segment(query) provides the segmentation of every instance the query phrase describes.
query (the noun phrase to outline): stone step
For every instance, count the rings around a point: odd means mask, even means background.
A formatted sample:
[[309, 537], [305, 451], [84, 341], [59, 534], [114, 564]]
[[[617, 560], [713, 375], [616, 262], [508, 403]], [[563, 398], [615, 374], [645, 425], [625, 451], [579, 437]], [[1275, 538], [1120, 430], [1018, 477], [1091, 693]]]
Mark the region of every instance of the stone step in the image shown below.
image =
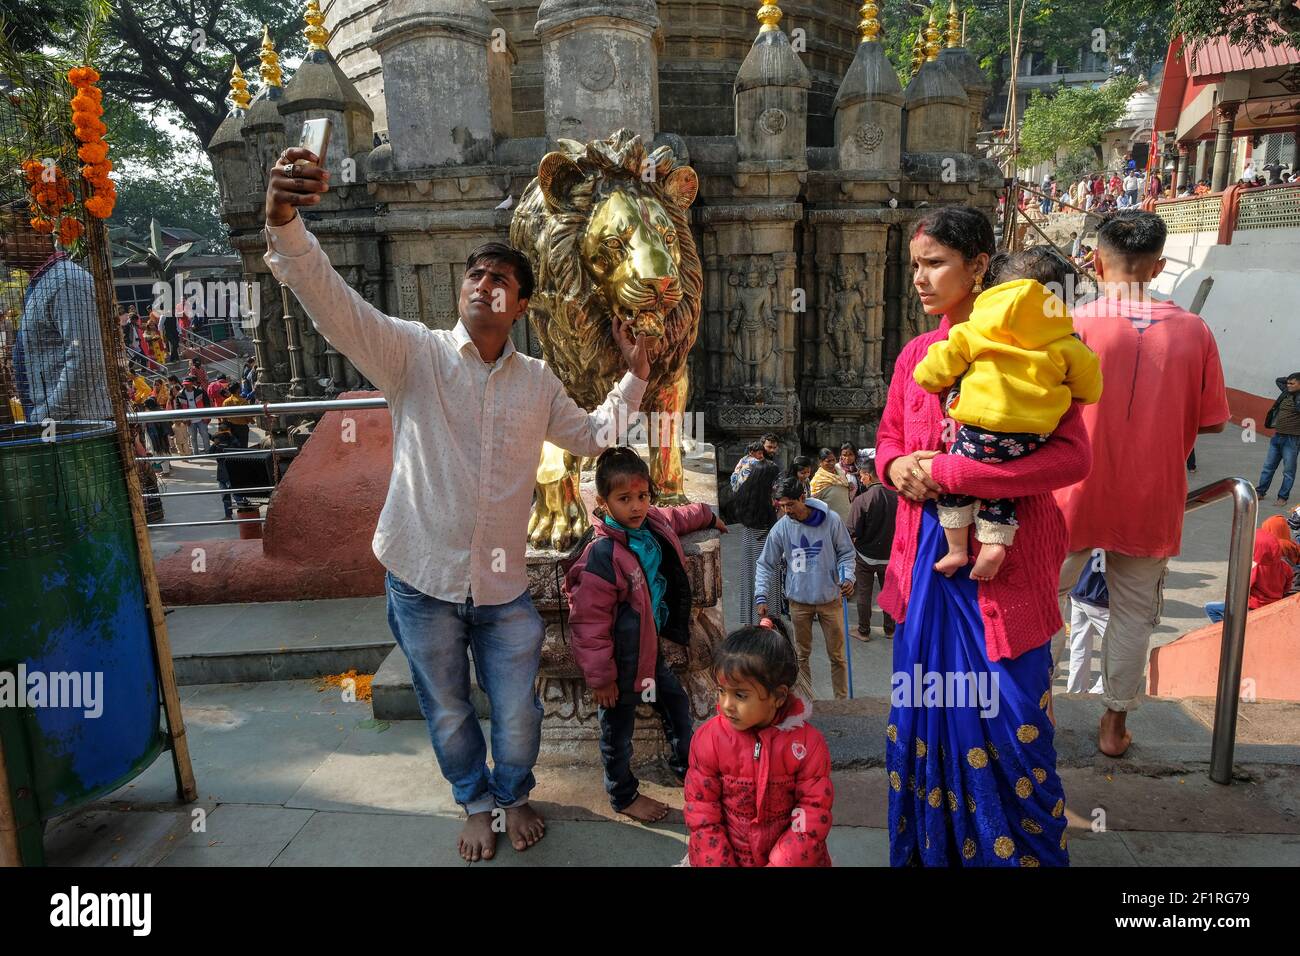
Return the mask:
[[313, 678], [355, 669], [359, 674], [374, 674], [395, 646], [382, 612], [383, 597], [312, 601], [266, 602], [255, 607], [237, 604], [200, 605], [168, 609], [166, 618], [178, 683], [184, 685], [273, 681]]

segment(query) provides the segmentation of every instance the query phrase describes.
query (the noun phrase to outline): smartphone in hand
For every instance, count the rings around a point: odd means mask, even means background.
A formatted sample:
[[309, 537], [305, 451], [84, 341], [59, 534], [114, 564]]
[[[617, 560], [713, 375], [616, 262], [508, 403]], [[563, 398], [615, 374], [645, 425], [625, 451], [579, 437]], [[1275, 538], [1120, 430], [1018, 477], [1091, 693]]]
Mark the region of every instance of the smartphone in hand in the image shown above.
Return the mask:
[[318, 157], [318, 165], [324, 169], [326, 162], [326, 153], [330, 136], [330, 120], [326, 118], [308, 119], [303, 125], [299, 146], [309, 150]]

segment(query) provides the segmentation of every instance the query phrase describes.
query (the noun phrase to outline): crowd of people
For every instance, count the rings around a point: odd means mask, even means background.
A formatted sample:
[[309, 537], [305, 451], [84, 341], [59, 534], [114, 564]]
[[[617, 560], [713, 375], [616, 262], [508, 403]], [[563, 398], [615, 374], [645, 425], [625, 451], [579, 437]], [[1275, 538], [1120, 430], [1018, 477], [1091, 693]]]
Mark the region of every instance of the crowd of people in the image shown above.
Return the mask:
[[[1058, 211], [1079, 211], [1105, 215], [1118, 210], [1137, 207], [1144, 199], [1160, 197], [1165, 186], [1164, 180], [1158, 170], [1147, 173], [1136, 168], [1136, 163], [1131, 159], [1123, 170], [1086, 174], [1076, 181], [1060, 182], [1055, 174], [1045, 174], [1040, 183], [1041, 196], [1036, 203], [1038, 211], [1045, 215]], [[1021, 190], [1021, 208], [1025, 208], [1029, 202], [1027, 195]]]
[[[153, 411], [210, 408], [215, 410], [246, 405], [253, 401], [256, 372], [255, 359], [247, 357], [237, 381], [222, 371], [210, 379], [203, 357], [193, 355], [183, 376], [172, 374], [154, 376], [151, 382], [144, 362], [130, 362], [130, 379], [124, 386], [128, 407], [137, 411]], [[193, 461], [192, 456], [248, 447], [252, 417], [224, 414], [210, 418], [192, 418], [184, 421], [146, 423], [142, 429], [137, 452], [139, 456], [185, 456], [184, 460]], [[233, 507], [248, 505], [247, 500], [240, 495], [222, 494], [224, 518], [233, 518]], [[233, 487], [226, 458], [217, 458], [217, 481], [222, 489]], [[171, 474], [171, 461], [153, 462], [152, 474]]]
[[[727, 520], [741, 524], [744, 567], [736, 612], [750, 624], [765, 620], [781, 628], [786, 615], [792, 621], [800, 680], [811, 689], [812, 623], [820, 625], [831, 666], [833, 694], [838, 698], [847, 697], [847, 663], [841, 599], [855, 596], [859, 622], [852, 637], [869, 642], [874, 584], [883, 581], [893, 534], [896, 492], [880, 483], [875, 470], [875, 450], [843, 442], [838, 451], [821, 448], [816, 464], [807, 456], [795, 456], [784, 470], [777, 463], [780, 441], [770, 433], [750, 446], [732, 474], [733, 496], [722, 511]], [[826, 554], [835, 553], [835, 562], [807, 561], [807, 552], [817, 548], [824, 541]], [[894, 621], [884, 613], [882, 631], [885, 637], [893, 637]]]
[[[182, 340], [194, 323], [183, 302], [173, 311], [150, 308], [145, 316], [141, 317], [135, 304], [118, 312], [118, 323], [124, 345], [129, 354], [134, 353], [159, 365], [179, 361]], [[132, 355], [135, 362], [140, 360]]]

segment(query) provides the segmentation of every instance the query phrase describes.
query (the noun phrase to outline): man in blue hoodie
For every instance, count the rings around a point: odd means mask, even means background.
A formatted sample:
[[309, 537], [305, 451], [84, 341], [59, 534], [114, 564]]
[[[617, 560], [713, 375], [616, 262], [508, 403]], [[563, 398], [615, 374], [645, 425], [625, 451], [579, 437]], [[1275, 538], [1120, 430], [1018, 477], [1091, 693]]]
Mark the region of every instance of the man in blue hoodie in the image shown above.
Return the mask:
[[819, 620], [830, 658], [834, 695], [837, 699], [849, 696], [841, 599], [853, 595], [855, 576], [853, 544], [843, 521], [820, 500], [807, 498], [804, 485], [797, 477], [786, 477], [774, 484], [773, 497], [781, 515], [771, 529], [756, 566], [755, 603], [759, 618], [767, 616], [767, 589], [784, 562], [786, 569], [784, 585], [794, 626], [796, 648], [801, 681], [811, 687], [809, 660], [812, 648], [812, 622]]

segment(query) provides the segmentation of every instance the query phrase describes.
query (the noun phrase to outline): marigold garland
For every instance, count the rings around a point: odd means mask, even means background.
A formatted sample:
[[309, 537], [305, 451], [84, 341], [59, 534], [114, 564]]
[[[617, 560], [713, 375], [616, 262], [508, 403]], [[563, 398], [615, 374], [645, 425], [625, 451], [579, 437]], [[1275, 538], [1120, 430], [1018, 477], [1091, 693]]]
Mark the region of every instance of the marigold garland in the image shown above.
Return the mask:
[[31, 227], [37, 232], [49, 234], [54, 232], [65, 208], [72, 204], [74, 198], [66, 177], [60, 168], [53, 166], [53, 180], [49, 181], [46, 164], [34, 158], [22, 162], [22, 168], [29, 187], [32, 209], [37, 214], [30, 219]]
[[78, 150], [78, 156], [84, 163], [81, 170], [82, 176], [92, 187], [94, 194], [83, 203], [88, 213], [104, 220], [111, 216], [116, 198], [115, 183], [108, 177], [113, 165], [107, 157], [108, 145], [102, 139], [108, 128], [99, 117], [103, 114], [102, 93], [94, 84], [100, 79], [100, 74], [89, 65], [69, 69], [67, 76], [69, 83], [79, 91], [71, 100], [73, 124], [76, 138], [82, 144]]

